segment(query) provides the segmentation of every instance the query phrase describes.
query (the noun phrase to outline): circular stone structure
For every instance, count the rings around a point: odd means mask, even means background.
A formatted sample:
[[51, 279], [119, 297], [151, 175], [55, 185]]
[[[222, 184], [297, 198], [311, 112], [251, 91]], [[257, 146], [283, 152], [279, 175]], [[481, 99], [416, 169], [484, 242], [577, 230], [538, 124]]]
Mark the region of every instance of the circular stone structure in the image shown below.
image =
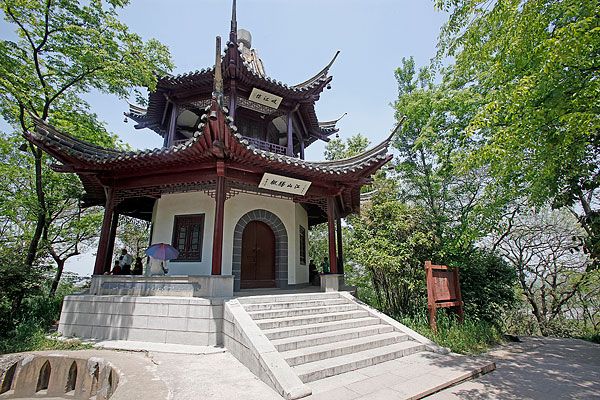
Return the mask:
[[107, 400], [112, 396], [119, 382], [119, 373], [113, 365], [102, 358], [97, 357], [79, 358], [61, 354], [19, 354], [5, 358], [0, 365], [0, 399], [35, 398], [93, 399], [100, 400]]

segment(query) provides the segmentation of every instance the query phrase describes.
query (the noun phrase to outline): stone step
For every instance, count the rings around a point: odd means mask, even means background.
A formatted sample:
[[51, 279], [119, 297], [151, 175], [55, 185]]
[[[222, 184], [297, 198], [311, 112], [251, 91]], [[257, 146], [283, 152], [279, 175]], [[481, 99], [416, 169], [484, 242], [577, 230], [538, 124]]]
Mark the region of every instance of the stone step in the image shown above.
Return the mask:
[[404, 341], [398, 343], [345, 355], [316, 361], [294, 366], [293, 369], [301, 380], [306, 383], [366, 367], [426, 350], [426, 346], [414, 341]]
[[354, 304], [343, 304], [339, 305], [330, 305], [318, 307], [297, 308], [278, 310], [269, 310], [248, 312], [252, 319], [257, 320], [281, 318], [321, 314], [325, 314], [349, 311], [358, 309], [358, 306]]
[[288, 364], [293, 367], [298, 365], [359, 352], [386, 346], [404, 341], [408, 339], [407, 335], [396, 332], [390, 332], [371, 336], [339, 341], [334, 343], [331, 343], [310, 347], [287, 351], [281, 353]]
[[290, 327], [270, 328], [272, 329], [263, 328], [263, 333], [271, 340], [305, 336], [324, 332], [328, 332], [381, 324], [381, 319], [374, 317], [366, 317], [349, 320], [345, 320], [311, 324], [300, 326]]
[[336, 292], [332, 292], [330, 293], [298, 293], [294, 294], [272, 295], [246, 296], [238, 297], [236, 298], [240, 304], [258, 304], [262, 303], [285, 302], [307, 301], [312, 300], [317, 300], [338, 299], [342, 297]]
[[347, 300], [343, 298], [335, 298], [333, 299], [314, 300], [298, 301], [288, 301], [264, 303], [247, 304], [243, 304], [244, 309], [248, 312], [271, 310], [292, 309], [299, 308], [318, 307], [344, 304], [348, 304]]
[[330, 343], [338, 342], [344, 340], [370, 336], [394, 331], [392, 326], [380, 324], [378, 325], [370, 325], [332, 331], [300, 336], [296, 336], [279, 339], [275, 339], [271, 340], [272, 344], [281, 352]]
[[370, 314], [364, 310], [354, 310], [352, 311], [338, 312], [323, 314], [317, 314], [306, 316], [301, 316], [282, 318], [277, 318], [257, 320], [256, 323], [259, 328], [264, 329], [282, 328], [284, 327], [299, 326], [327, 322], [367, 317]]

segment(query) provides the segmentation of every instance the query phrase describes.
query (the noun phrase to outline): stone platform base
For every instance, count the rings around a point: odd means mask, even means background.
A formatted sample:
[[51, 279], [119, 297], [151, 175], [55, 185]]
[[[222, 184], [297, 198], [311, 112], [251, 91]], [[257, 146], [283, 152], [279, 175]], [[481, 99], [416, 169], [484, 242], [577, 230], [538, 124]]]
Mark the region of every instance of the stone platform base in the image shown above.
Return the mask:
[[222, 345], [223, 307], [223, 299], [187, 297], [155, 296], [148, 297], [113, 295], [74, 295], [65, 297], [59, 325], [59, 332], [64, 336], [100, 340], [125, 340], [205, 346]]
[[224, 298], [228, 298], [233, 296], [233, 290], [234, 276], [228, 276], [217, 275], [209, 276], [158, 276], [154, 277], [119, 275], [114, 276], [110, 275], [95, 275], [92, 278], [89, 294], [96, 295], [118, 295], [141, 296], [162, 296], [185, 297]]
[[357, 292], [356, 291], [356, 287], [345, 285], [345, 279], [343, 274], [321, 274], [320, 279], [321, 291], [326, 292], [332, 292], [345, 291], [353, 293]]

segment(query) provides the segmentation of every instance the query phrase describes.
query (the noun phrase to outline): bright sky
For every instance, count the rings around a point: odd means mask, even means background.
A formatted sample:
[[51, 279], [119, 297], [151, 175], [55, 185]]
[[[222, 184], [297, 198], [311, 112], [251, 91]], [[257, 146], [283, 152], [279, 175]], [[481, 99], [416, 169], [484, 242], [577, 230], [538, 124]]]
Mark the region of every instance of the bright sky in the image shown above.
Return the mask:
[[[251, 31], [253, 43], [264, 63], [267, 75], [290, 85], [302, 82], [322, 69], [339, 49], [341, 53], [330, 72], [334, 77], [331, 90], [325, 90], [316, 106], [317, 116], [322, 120], [335, 119], [347, 111], [347, 115], [338, 125], [340, 138], [347, 138], [357, 133], [365, 134], [374, 145], [388, 135], [395, 123], [392, 105], [397, 96], [397, 86], [393, 72], [401, 63], [402, 57], [414, 56], [418, 66], [427, 64], [434, 55], [439, 30], [447, 16], [433, 9], [433, 1], [421, 0], [238, 0], [237, 13], [238, 27]], [[231, 9], [231, 0], [134, 0], [121, 13], [122, 21], [145, 39], [156, 38], [169, 47], [176, 67], [174, 73], [178, 74], [208, 67], [214, 64], [215, 36], [220, 35], [225, 43], [228, 38]], [[163, 142], [158, 135], [148, 130], [134, 130], [132, 121], [125, 125], [123, 113], [128, 109], [127, 103], [112, 96], [93, 93], [86, 97], [99, 117], [107, 123], [109, 129], [135, 148], [151, 148], [161, 146]], [[69, 261], [66, 269], [86, 275], [92, 271], [93, 257], [89, 254]], [[322, 159], [324, 143], [315, 143], [306, 150], [306, 159]], [[2, 21], [0, 25], [0, 39], [12, 38], [13, 27]], [[0, 120], [0, 129], [6, 129], [6, 125]]]

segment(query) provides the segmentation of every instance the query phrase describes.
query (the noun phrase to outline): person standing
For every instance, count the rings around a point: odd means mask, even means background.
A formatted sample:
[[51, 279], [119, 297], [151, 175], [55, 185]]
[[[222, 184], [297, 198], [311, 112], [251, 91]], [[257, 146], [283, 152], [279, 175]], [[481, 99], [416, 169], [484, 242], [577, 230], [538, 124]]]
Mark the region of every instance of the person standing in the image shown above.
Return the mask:
[[142, 258], [140, 257], [136, 257], [135, 263], [132, 271], [132, 275], [142, 275], [143, 273], [143, 267]]
[[329, 274], [330, 272], [330, 268], [329, 261], [327, 256], [325, 256], [323, 260], [322, 266], [323, 274]]
[[128, 253], [126, 248], [123, 248], [121, 252], [121, 256], [119, 258], [119, 264], [121, 268], [121, 273], [125, 275], [130, 275], [131, 273], [131, 265], [133, 262], [133, 257], [129, 254]]
[[113, 268], [110, 273], [110, 275], [121, 275], [122, 273], [122, 271], [119, 260], [115, 260], [113, 267]]

